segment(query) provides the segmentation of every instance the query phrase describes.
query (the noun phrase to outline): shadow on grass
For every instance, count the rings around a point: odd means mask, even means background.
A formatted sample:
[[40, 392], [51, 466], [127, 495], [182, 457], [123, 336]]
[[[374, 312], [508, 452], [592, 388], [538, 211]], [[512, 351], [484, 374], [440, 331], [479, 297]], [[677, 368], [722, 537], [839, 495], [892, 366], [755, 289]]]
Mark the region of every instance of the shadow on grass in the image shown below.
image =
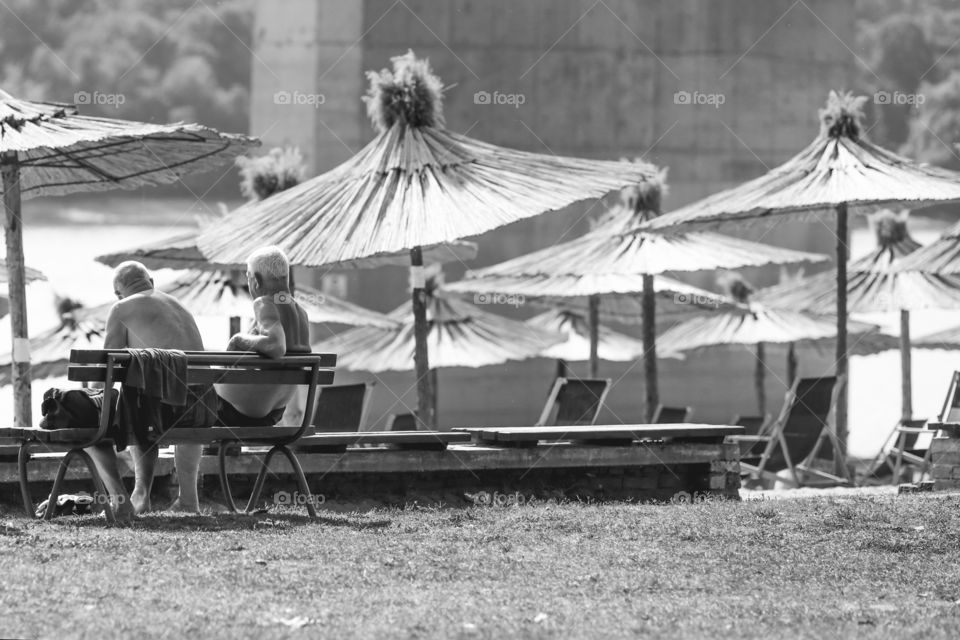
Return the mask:
[[392, 520], [384, 519], [367, 521], [362, 517], [328, 517], [322, 514], [315, 521], [305, 515], [278, 513], [235, 514], [229, 513], [221, 513], [208, 515], [155, 512], [137, 517], [132, 523], [111, 525], [103, 515], [79, 516], [62, 516], [45, 523], [49, 526], [88, 529], [126, 528], [143, 531], [172, 532], [273, 531], [290, 529], [303, 526], [344, 527], [359, 531], [386, 528], [392, 524]]

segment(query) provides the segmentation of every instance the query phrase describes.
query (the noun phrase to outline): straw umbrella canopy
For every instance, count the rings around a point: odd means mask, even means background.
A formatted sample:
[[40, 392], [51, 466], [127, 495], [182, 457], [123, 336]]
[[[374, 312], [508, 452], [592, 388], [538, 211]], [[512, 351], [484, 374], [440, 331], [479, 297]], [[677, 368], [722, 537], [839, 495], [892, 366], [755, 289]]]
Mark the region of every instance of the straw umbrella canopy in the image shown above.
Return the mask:
[[[431, 378], [435, 389], [437, 384], [436, 369], [448, 367], [467, 367], [474, 368], [539, 357], [549, 347], [563, 342], [565, 335], [535, 327], [488, 312], [437, 289], [432, 282], [427, 281], [427, 342], [431, 355]], [[338, 352], [338, 366], [349, 370], [376, 373], [391, 371], [408, 371], [413, 369], [413, 355], [416, 347], [415, 324], [411, 311], [412, 302], [407, 302], [387, 315], [397, 324], [392, 328], [362, 327], [347, 331], [313, 345], [313, 350]], [[418, 407], [418, 421], [425, 424], [422, 414]]]
[[[184, 269], [214, 271], [246, 270], [246, 259], [230, 263], [219, 263], [210, 261], [202, 254], [197, 246], [197, 232], [191, 232], [98, 256], [96, 261], [111, 267], [115, 267], [124, 261], [133, 260], [140, 262], [149, 269]], [[465, 262], [477, 257], [477, 243], [466, 241], [457, 241], [441, 245], [432, 245], [423, 249], [423, 258], [425, 263]], [[334, 265], [324, 265], [328, 268], [355, 268], [360, 267], [373, 268], [383, 266], [405, 266], [409, 264], [409, 252], [397, 252]]]
[[[45, 275], [41, 272], [39, 270], [28, 267], [24, 267], [24, 280], [26, 284], [36, 281], [46, 281], [47, 279]], [[10, 282], [10, 273], [7, 264], [5, 260], [0, 259], [0, 284]]]
[[960, 174], [912, 161], [870, 143], [861, 134], [862, 106], [867, 98], [844, 93], [830, 92], [826, 107], [820, 111], [820, 133], [811, 144], [791, 159], [760, 177], [681, 208], [650, 222], [648, 228], [663, 230], [718, 228], [761, 222], [775, 223], [787, 217], [826, 222], [836, 220], [837, 291], [842, 292], [836, 298], [837, 337], [836, 350], [836, 371], [840, 387], [836, 411], [837, 435], [845, 455], [847, 432], [847, 378], [848, 374], [846, 318], [848, 211], [868, 211], [879, 205], [907, 203], [914, 208], [933, 203], [960, 200]]
[[13, 380], [15, 401], [15, 426], [31, 427], [30, 358], [24, 287], [25, 282], [22, 234], [21, 199], [123, 188], [128, 189], [174, 182], [186, 173], [195, 173], [211, 169], [257, 145], [259, 141], [249, 137], [225, 134], [193, 124], [180, 123], [163, 125], [81, 116], [74, 105], [19, 100], [0, 90], [0, 172], [2, 180], [12, 325]]
[[[160, 290], [175, 297], [194, 315], [238, 317], [252, 315], [253, 302], [245, 283], [240, 283], [228, 274], [215, 271], [187, 270], [168, 285], [161, 286]], [[311, 287], [300, 285], [293, 296], [306, 312], [310, 323], [335, 323], [356, 326], [370, 326], [382, 328], [392, 328], [396, 323], [385, 315], [321, 292]]]
[[[538, 329], [566, 335], [566, 340], [545, 350], [541, 356], [558, 360], [558, 377], [567, 377], [567, 362], [589, 361], [592, 346], [590, 325], [587, 318], [583, 313], [570, 310], [555, 308], [527, 320], [526, 324]], [[599, 359], [611, 362], [631, 362], [643, 356], [643, 343], [639, 340], [601, 325], [598, 330], [596, 354]], [[661, 353], [659, 357], [681, 357], [673, 354], [666, 355]]]
[[960, 222], [947, 229], [935, 242], [920, 248], [898, 261], [894, 267], [897, 271], [906, 272], [919, 272], [938, 275], [960, 275]]
[[[105, 333], [106, 317], [113, 303], [109, 303], [90, 308], [82, 308], [67, 300], [59, 302], [60, 310], [60, 325], [29, 340], [32, 355], [31, 374], [34, 379], [66, 376], [71, 349], [98, 349], [102, 347]], [[8, 350], [0, 355], [0, 385], [7, 385], [13, 382], [11, 352]]]
[[[468, 272], [463, 280], [447, 287], [452, 290], [521, 295], [534, 299], [588, 298], [587, 312], [591, 325], [599, 324], [599, 307], [602, 297], [612, 294], [642, 294], [640, 316], [643, 324], [644, 360], [647, 414], [649, 420], [659, 401], [657, 385], [655, 312], [656, 306], [656, 276], [671, 272], [779, 264], [824, 260], [823, 256], [750, 242], [714, 233], [699, 233], [670, 236], [656, 233], [632, 233], [643, 221], [659, 215], [664, 172], [658, 172], [658, 179], [622, 190], [620, 203], [602, 219], [595, 229], [581, 237], [486, 268]], [[598, 360], [595, 347], [590, 358], [591, 376], [597, 376]], [[719, 296], [704, 292], [708, 305], [718, 305]], [[683, 303], [698, 299], [678, 294], [678, 302]]]
[[[765, 378], [767, 369], [764, 344], [788, 344], [787, 371], [788, 385], [792, 384], [796, 368], [794, 345], [821, 347], [835, 342], [837, 333], [836, 319], [828, 315], [818, 315], [788, 307], [772, 307], [767, 304], [750, 300], [751, 289], [742, 279], [736, 278], [728, 282], [732, 296], [743, 303], [718, 313], [696, 317], [676, 324], [661, 335], [659, 341], [664, 348], [682, 352], [722, 345], [736, 345], [755, 348], [756, 362], [754, 379], [759, 415], [763, 416], [766, 412]], [[878, 326], [857, 322], [849, 322], [848, 331], [857, 338], [850, 352], [856, 355], [869, 355], [897, 347], [897, 340], [880, 332]]]
[[[912, 419], [912, 403], [910, 311], [928, 309], [960, 309], [960, 276], [932, 274], [922, 272], [900, 271], [897, 266], [902, 260], [919, 250], [921, 245], [910, 236], [907, 229], [907, 211], [896, 214], [888, 210], [882, 210], [870, 216], [869, 221], [876, 235], [877, 245], [873, 251], [848, 265], [847, 310], [851, 313], [877, 313], [900, 312], [900, 340], [902, 391], [902, 417], [906, 420]], [[758, 293], [758, 298], [768, 304], [789, 309], [799, 309], [821, 314], [830, 312], [835, 308], [837, 295], [836, 283], [831, 273], [823, 273], [794, 282], [775, 286]]]
[[960, 326], [956, 326], [918, 338], [912, 345], [917, 348], [936, 350], [960, 350]]
[[318, 266], [402, 251], [410, 251], [417, 346], [415, 357], [418, 382], [418, 404], [427, 424], [432, 424], [428, 358], [422, 248], [475, 235], [587, 199], [596, 198], [627, 185], [650, 179], [647, 166], [629, 163], [570, 158], [519, 151], [485, 143], [445, 129], [442, 113], [442, 84], [425, 60], [417, 60], [411, 52], [392, 59], [393, 68], [369, 74], [370, 87], [366, 100], [368, 112], [378, 134], [368, 145], [339, 167], [267, 200], [240, 208], [231, 218], [230, 225], [216, 224], [200, 236], [199, 249], [212, 260], [234, 262], [244, 256], [254, 243], [273, 243], [283, 248], [297, 266]]

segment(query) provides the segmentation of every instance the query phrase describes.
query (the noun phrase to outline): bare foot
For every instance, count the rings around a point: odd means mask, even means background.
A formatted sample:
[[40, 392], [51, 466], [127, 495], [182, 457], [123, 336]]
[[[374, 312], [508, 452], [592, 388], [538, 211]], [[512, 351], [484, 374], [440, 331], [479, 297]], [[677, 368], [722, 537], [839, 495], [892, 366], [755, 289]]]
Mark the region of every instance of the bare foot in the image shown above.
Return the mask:
[[131, 524], [135, 519], [137, 514], [133, 506], [125, 501], [122, 501], [119, 505], [114, 507], [114, 514], [118, 524]]
[[168, 511], [200, 514], [200, 509], [199, 504], [193, 505], [186, 504], [185, 502], [181, 502], [181, 498], [177, 498], [167, 509]]
[[149, 494], [135, 491], [131, 496], [131, 500], [133, 512], [138, 515], [145, 513], [152, 510]]

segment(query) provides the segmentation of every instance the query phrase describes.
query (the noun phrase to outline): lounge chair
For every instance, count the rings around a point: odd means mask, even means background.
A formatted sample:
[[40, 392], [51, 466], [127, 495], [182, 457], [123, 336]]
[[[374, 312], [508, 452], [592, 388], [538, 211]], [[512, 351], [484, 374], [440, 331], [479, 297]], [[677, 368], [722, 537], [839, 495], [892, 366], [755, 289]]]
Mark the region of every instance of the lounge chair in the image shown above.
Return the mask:
[[772, 415], [768, 413], [763, 416], [734, 414], [729, 424], [735, 426], [741, 426], [745, 428], [745, 435], [763, 435], [768, 431], [772, 424]]
[[534, 426], [582, 426], [595, 424], [611, 386], [611, 379], [556, 378], [552, 388], [539, 418]]
[[900, 484], [904, 469], [912, 472], [909, 481], [913, 480], [913, 472], [920, 471], [921, 480], [930, 468], [930, 456], [929, 443], [921, 447], [921, 436], [934, 433], [926, 428], [927, 419], [899, 421], [887, 438], [878, 455], [873, 461], [858, 484], [865, 484], [869, 479], [885, 477], [887, 471], [891, 471], [890, 484]]
[[693, 408], [688, 406], [686, 407], [673, 407], [660, 404], [655, 410], [652, 421], [655, 424], [680, 424], [689, 422], [693, 414]]
[[885, 467], [893, 471], [891, 483], [896, 484], [901, 481], [901, 473], [905, 468], [913, 472], [919, 471], [921, 480], [931, 469], [931, 454], [928, 438], [923, 438], [928, 434], [933, 437], [938, 430], [938, 424], [960, 423], [960, 371], [954, 371], [937, 423], [928, 424], [925, 420], [900, 421], [894, 428], [881, 448], [880, 452], [860, 481], [865, 482], [883, 472]]
[[387, 431], [413, 431], [418, 430], [418, 421], [415, 413], [401, 413], [397, 414], [392, 414], [387, 425]]
[[[781, 412], [767, 434], [752, 436], [733, 436], [732, 441], [739, 442], [741, 449], [741, 470], [753, 476], [767, 481], [783, 480], [775, 474], [788, 469], [793, 482], [797, 486], [810, 483], [805, 482], [806, 476], [813, 476], [839, 484], [849, 484], [851, 479], [832, 474], [811, 465], [825, 444], [835, 456], [840, 450], [838, 440], [830, 422], [835, 401], [836, 377], [798, 379], [787, 393]], [[751, 463], [758, 445], [763, 447], [756, 464]]]
[[318, 397], [314, 416], [313, 425], [317, 433], [334, 432], [359, 431], [362, 425], [368, 398], [368, 391], [371, 385], [363, 383], [344, 385], [337, 385], [325, 387], [321, 390]]

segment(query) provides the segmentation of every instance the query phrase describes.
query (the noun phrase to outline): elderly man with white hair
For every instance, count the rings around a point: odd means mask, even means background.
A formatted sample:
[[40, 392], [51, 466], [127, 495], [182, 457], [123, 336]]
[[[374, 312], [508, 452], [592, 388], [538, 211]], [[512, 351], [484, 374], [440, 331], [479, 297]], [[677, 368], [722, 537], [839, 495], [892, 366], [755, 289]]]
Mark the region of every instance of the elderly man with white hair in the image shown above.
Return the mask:
[[[246, 276], [250, 293], [254, 300], [254, 321], [249, 331], [231, 336], [227, 350], [254, 351], [268, 358], [279, 358], [289, 353], [310, 353], [308, 317], [289, 290], [289, 261], [282, 250], [274, 245], [256, 250], [248, 259]], [[216, 386], [220, 399], [219, 421], [226, 426], [271, 426], [277, 424], [282, 417], [287, 404], [295, 394], [297, 387], [293, 385], [252, 385], [233, 384]]]

